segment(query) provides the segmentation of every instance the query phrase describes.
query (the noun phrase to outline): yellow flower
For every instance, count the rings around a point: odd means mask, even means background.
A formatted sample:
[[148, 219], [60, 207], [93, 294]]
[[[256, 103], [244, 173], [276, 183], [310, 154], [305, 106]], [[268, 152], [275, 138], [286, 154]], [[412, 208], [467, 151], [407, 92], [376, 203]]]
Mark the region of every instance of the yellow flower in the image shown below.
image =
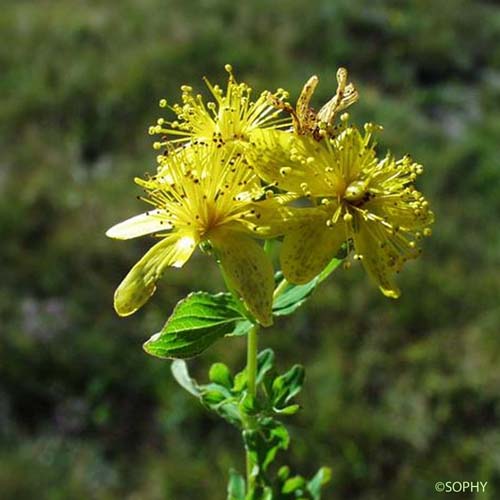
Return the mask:
[[212, 142], [220, 147], [228, 143], [237, 144], [244, 147], [248, 140], [248, 135], [253, 131], [260, 128], [273, 128], [290, 126], [291, 122], [289, 118], [277, 118], [280, 113], [272, 103], [279, 103], [289, 95], [282, 89], [278, 89], [273, 95], [268, 91], [262, 92], [255, 102], [251, 100], [252, 89], [245, 83], [239, 83], [234, 79], [231, 65], [226, 65], [225, 69], [230, 74], [225, 92], [217, 85], [212, 85], [205, 77], [205, 82], [214, 100], [205, 104], [201, 94], [193, 95], [193, 88], [187, 85], [181, 86], [182, 96], [182, 104], [175, 104], [170, 107], [164, 99], [160, 101], [160, 107], [169, 107], [177, 116], [177, 120], [169, 121], [161, 118], [149, 130], [150, 134], [162, 134], [164, 140], [153, 143], [156, 149], [160, 149], [168, 143], [207, 142]]
[[231, 152], [205, 143], [173, 151], [162, 157], [157, 176], [146, 179], [136, 179], [137, 183], [145, 189], [147, 196], [143, 199], [153, 205], [153, 210], [135, 216], [109, 229], [107, 235], [112, 238], [127, 239], [149, 234], [159, 237], [160, 241], [151, 248], [130, 271], [115, 292], [114, 305], [118, 314], [124, 316], [132, 314], [144, 304], [155, 291], [157, 281], [168, 266], [181, 267], [191, 256], [198, 244], [209, 245], [220, 262], [229, 285], [243, 298], [249, 310], [260, 323], [267, 326], [272, 323], [271, 307], [274, 283], [272, 266], [263, 249], [254, 239], [273, 237], [283, 233], [292, 210], [283, 205], [290, 198], [285, 196], [275, 196], [261, 188], [261, 183], [253, 168], [247, 165], [240, 152]]
[[291, 114], [292, 118], [294, 132], [299, 135], [309, 135], [319, 140], [327, 135], [334, 136], [334, 130], [333, 123], [336, 116], [339, 112], [347, 108], [358, 100], [358, 92], [352, 83], [347, 83], [348, 75], [346, 68], [339, 68], [337, 72], [337, 80], [338, 84], [336, 94], [317, 112], [310, 106], [310, 102], [317, 86], [319, 82], [319, 78], [315, 75], [311, 76], [304, 86], [297, 101], [295, 110], [290, 103], [284, 101], [284, 99], [277, 99], [273, 96], [268, 97], [277, 109], [281, 109]]
[[377, 126], [366, 124], [364, 133], [344, 122], [338, 129], [338, 135], [318, 141], [312, 137], [279, 131], [257, 132], [252, 135], [253, 151], [250, 161], [266, 181], [273, 182], [281, 189], [308, 197], [323, 213], [322, 224], [306, 223], [285, 235], [281, 253], [281, 264], [285, 277], [290, 281], [298, 284], [307, 282], [319, 273], [345, 242], [354, 248], [354, 258], [361, 261], [368, 273], [386, 296], [396, 298], [401, 294], [394, 280], [394, 274], [399, 272], [405, 262], [419, 255], [417, 241], [431, 233], [429, 226], [433, 221], [433, 216], [423, 195], [414, 188], [414, 181], [423, 169], [408, 156], [398, 160], [388, 154], [382, 159], [377, 158], [371, 136]]

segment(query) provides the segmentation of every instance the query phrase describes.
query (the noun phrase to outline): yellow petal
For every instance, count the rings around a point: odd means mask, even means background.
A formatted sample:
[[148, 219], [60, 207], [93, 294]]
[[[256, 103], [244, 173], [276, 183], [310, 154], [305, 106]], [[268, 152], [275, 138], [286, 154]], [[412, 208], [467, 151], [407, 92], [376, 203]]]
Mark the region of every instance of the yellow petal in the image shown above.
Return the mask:
[[285, 236], [280, 255], [281, 266], [286, 279], [295, 284], [303, 284], [309, 282], [322, 271], [339, 250], [341, 245], [346, 239], [345, 226], [339, 223], [331, 227], [326, 227], [326, 220], [309, 223], [303, 223], [300, 228], [293, 231]]
[[276, 195], [269, 199], [252, 203], [248, 205], [249, 212], [240, 220], [245, 229], [263, 238], [273, 238], [284, 234], [306, 223], [320, 223], [324, 218], [325, 212], [322, 207], [295, 207], [287, 206], [286, 203], [294, 200], [297, 196], [284, 196]]
[[166, 216], [164, 211], [156, 209], [138, 215], [128, 219], [112, 227], [105, 233], [107, 237], [123, 240], [129, 239], [164, 230], [172, 229], [172, 226], [165, 220]]
[[262, 248], [256, 241], [242, 233], [219, 228], [210, 234], [210, 239], [216, 250], [229, 285], [241, 296], [253, 316], [264, 326], [270, 326], [272, 322], [272, 298], [274, 287], [274, 274], [272, 264]]
[[173, 234], [163, 239], [149, 250], [130, 271], [118, 287], [114, 296], [114, 306], [117, 313], [121, 316], [127, 316], [132, 314], [136, 311], [149, 299], [156, 289], [156, 282], [161, 276], [165, 268], [169, 266], [180, 267], [189, 259], [196, 246], [197, 242], [192, 236]]
[[[319, 159], [322, 154], [329, 161], [327, 149], [322, 144], [307, 136], [299, 136], [285, 131], [264, 129], [253, 132], [250, 137], [253, 147], [249, 149], [246, 156], [258, 173], [266, 182], [273, 183], [284, 190], [299, 194], [306, 194], [305, 191], [309, 191], [316, 196], [325, 196], [331, 193], [331, 188], [325, 179], [324, 167]], [[311, 163], [303, 162], [307, 157], [316, 160]]]
[[397, 299], [401, 293], [393, 278], [401, 263], [401, 256], [397, 255], [391, 248], [390, 242], [387, 240], [384, 247], [381, 246], [382, 241], [374, 237], [374, 231], [370, 229], [369, 223], [366, 222], [360, 225], [359, 231], [354, 233], [354, 242], [356, 253], [361, 256], [361, 261], [366, 271], [379, 287], [383, 294], [387, 297]]

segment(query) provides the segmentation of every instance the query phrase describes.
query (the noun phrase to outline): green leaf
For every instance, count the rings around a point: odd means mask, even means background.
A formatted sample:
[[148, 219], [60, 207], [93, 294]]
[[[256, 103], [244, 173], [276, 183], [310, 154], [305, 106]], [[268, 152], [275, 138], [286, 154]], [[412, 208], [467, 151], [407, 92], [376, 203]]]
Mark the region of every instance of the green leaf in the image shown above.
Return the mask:
[[233, 380], [229, 368], [225, 364], [217, 362], [213, 364], [210, 368], [209, 373], [209, 377], [210, 381], [224, 386], [229, 389], [232, 388]]
[[284, 484], [282, 488], [282, 493], [286, 494], [294, 492], [299, 489], [300, 489], [304, 486], [306, 482], [304, 478], [301, 476], [294, 476], [294, 477], [287, 479]]
[[[274, 362], [274, 352], [268, 348], [258, 353], [257, 362], [257, 366], [256, 381], [257, 385], [261, 384], [266, 374], [273, 368]], [[235, 393], [239, 393], [245, 389], [247, 385], [247, 377], [246, 368], [240, 372], [235, 375], [234, 380], [233, 390]]]
[[237, 322], [235, 327], [232, 333], [228, 334], [228, 336], [242, 336], [248, 334], [249, 330], [255, 326], [247, 319], [241, 319], [243, 320]]
[[239, 404], [238, 407], [241, 413], [245, 415], [255, 415], [259, 410], [257, 401], [255, 397], [249, 393], [245, 391], [244, 395]]
[[290, 402], [291, 399], [300, 392], [303, 384], [305, 373], [304, 368], [300, 365], [294, 365], [292, 368], [282, 375], [275, 378], [272, 385], [272, 390], [273, 404], [277, 409], [281, 409]]
[[295, 404], [280, 408], [274, 407], [273, 409], [277, 414], [288, 415], [292, 415], [296, 413], [300, 409], [300, 405], [296, 404]]
[[257, 362], [257, 368], [256, 381], [257, 385], [261, 383], [265, 375], [273, 368], [275, 356], [273, 350], [269, 348], [267, 348], [258, 353]]
[[218, 411], [219, 415], [227, 421], [236, 427], [241, 428], [242, 424], [241, 416], [238, 408], [236, 404], [225, 403], [227, 404], [222, 405]]
[[242, 421], [241, 414], [239, 410], [238, 406], [234, 400], [224, 400], [210, 408], [227, 421], [238, 428], [242, 428]]
[[332, 476], [331, 469], [327, 467], [321, 467], [314, 477], [308, 482], [307, 486], [307, 490], [311, 493], [313, 500], [321, 500], [321, 491], [322, 487], [330, 481]]
[[168, 319], [161, 332], [154, 335], [144, 344], [143, 348], [149, 354], [162, 358], [188, 358], [198, 355], [223, 336], [233, 333], [239, 323], [244, 319], [238, 310], [230, 294], [222, 293], [215, 295], [204, 292], [196, 292], [190, 294], [178, 303], [169, 319]]
[[263, 491], [262, 498], [262, 500], [273, 500], [273, 493], [271, 488], [269, 487], [265, 487]]
[[279, 422], [272, 420], [272, 424], [269, 425], [267, 429], [269, 433], [268, 444], [268, 448], [265, 454], [265, 458], [263, 461], [263, 469], [266, 470], [269, 465], [273, 462], [277, 453], [279, 449], [285, 450], [288, 448], [290, 440], [289, 434], [286, 428]]
[[[242, 420], [238, 406], [238, 399], [234, 397], [229, 387], [215, 382], [205, 385], [199, 384], [192, 378], [189, 375], [185, 360], [174, 360], [171, 366], [171, 370], [176, 381], [186, 390], [196, 397], [199, 398], [204, 405], [217, 413], [232, 424], [241, 427]], [[220, 370], [220, 365], [215, 371]]]
[[236, 393], [241, 393], [245, 388], [247, 384], [247, 379], [248, 379], [246, 371], [246, 369], [243, 369], [243, 370], [239, 372], [235, 375], [234, 380], [233, 391]]
[[318, 276], [319, 283], [320, 282], [321, 282], [328, 278], [331, 273], [338, 268], [341, 263], [343, 262], [344, 258], [344, 257], [340, 258], [334, 257], [330, 262], [323, 270]]
[[179, 384], [182, 387], [187, 391], [196, 397], [200, 397], [200, 388], [196, 381], [190, 377], [185, 361], [181, 360], [173, 360], [171, 367], [171, 371], [175, 379]]
[[231, 468], [230, 472], [230, 476], [228, 484], [228, 493], [227, 500], [245, 500], [245, 481], [243, 477]]
[[[333, 258], [320, 274], [308, 283], [301, 285], [295, 285], [288, 283], [285, 287], [284, 291], [274, 300], [273, 307], [273, 314], [276, 316], [290, 315], [307, 301], [319, 283], [323, 281], [342, 263], [343, 259]], [[280, 272], [276, 274], [276, 278], [279, 287], [283, 279], [281, 271]]]
[[310, 296], [319, 282], [318, 276], [305, 285], [294, 285], [289, 283], [286, 287], [285, 291], [280, 294], [275, 300], [273, 304], [273, 314], [276, 316], [282, 316], [291, 314], [302, 305]]
[[259, 420], [259, 425], [257, 430], [246, 430], [242, 432], [246, 447], [252, 458], [253, 463], [257, 465], [259, 469], [265, 471], [274, 460], [277, 453], [280, 449], [287, 450], [290, 439], [287, 429], [281, 423], [271, 418], [263, 418]]
[[210, 407], [216, 407], [220, 403], [227, 400], [232, 398], [232, 394], [225, 386], [214, 383], [205, 385], [199, 386], [200, 394], [202, 401]]
[[289, 476], [290, 474], [290, 467], [286, 465], [285, 465], [279, 468], [277, 475], [278, 477], [283, 483]]

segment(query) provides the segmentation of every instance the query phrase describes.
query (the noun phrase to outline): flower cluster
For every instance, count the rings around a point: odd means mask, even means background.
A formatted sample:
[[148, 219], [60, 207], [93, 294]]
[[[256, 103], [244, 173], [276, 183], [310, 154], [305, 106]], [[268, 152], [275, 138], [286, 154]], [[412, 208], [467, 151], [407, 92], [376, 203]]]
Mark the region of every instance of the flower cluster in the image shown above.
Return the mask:
[[413, 185], [423, 168], [408, 156], [398, 160], [389, 154], [381, 158], [377, 156], [372, 136], [380, 127], [367, 123], [361, 130], [350, 124], [347, 112], [335, 123], [339, 114], [359, 98], [343, 67], [337, 73], [338, 86], [336, 94], [316, 113], [309, 105], [319, 80], [314, 75], [305, 85], [295, 107], [289, 104], [287, 91], [263, 92], [254, 102], [250, 86], [236, 81], [228, 64], [229, 77], [226, 91], [205, 81], [214, 101], [207, 102], [189, 86], [182, 86], [182, 104], [167, 105], [165, 100], [160, 101], [160, 108], [168, 107], [177, 117], [173, 120], [160, 119], [150, 129], [150, 134], [159, 134], [161, 138], [153, 148], [164, 151], [159, 155], [156, 175], [135, 181], [145, 190], [144, 199], [153, 209], [114, 226], [106, 234], [112, 238], [125, 239], [151, 234], [160, 239], [129, 272], [115, 292], [115, 308], [119, 315], [130, 315], [144, 304], [155, 291], [156, 283], [166, 268], [183, 266], [198, 246], [214, 255], [220, 264], [228, 286], [241, 297], [252, 316], [264, 326], [272, 324], [273, 267], [258, 239], [283, 237], [280, 260], [285, 278], [291, 283], [302, 284], [314, 278], [342, 248], [359, 260], [385, 295], [396, 299], [400, 292], [393, 279], [406, 261], [419, 255], [418, 241], [429, 234], [433, 216], [424, 197]]

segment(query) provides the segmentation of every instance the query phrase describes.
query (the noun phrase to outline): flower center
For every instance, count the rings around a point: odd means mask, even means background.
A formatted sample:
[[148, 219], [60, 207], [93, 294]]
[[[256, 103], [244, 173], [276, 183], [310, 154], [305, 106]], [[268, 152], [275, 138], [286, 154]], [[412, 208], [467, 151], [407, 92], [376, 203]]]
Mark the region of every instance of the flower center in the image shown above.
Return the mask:
[[212, 230], [216, 228], [224, 223], [224, 214], [220, 213], [214, 206], [208, 206], [205, 214], [198, 221], [198, 230], [201, 236], [205, 236]]
[[354, 181], [346, 188], [343, 195], [343, 199], [348, 202], [355, 205], [359, 205], [365, 201], [368, 194], [367, 183], [364, 181]]

